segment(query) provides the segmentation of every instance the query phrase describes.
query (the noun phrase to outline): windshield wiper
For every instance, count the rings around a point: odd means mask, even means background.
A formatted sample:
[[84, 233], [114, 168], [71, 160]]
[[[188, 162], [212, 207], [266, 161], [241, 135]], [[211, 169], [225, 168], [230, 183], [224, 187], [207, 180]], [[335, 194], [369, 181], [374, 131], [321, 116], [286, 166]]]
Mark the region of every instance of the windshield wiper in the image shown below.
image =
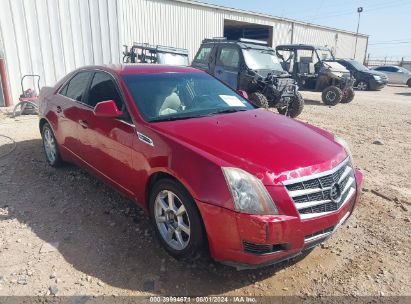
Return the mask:
[[222, 109], [207, 113], [203, 114], [196, 115], [176, 116], [171, 116], [156, 118], [149, 121], [152, 122], [157, 122], [170, 121], [188, 119], [197, 118], [215, 115], [217, 114], [232, 113], [241, 111], [245, 111], [248, 109], [238, 108], [224, 108], [226, 109]]
[[247, 111], [247, 109], [245, 108], [227, 108], [218, 110], [208, 113], [203, 116], [209, 116], [219, 114], [231, 113], [243, 111]]
[[170, 121], [179, 120], [188, 119], [200, 117], [202, 116], [195, 115], [191, 115], [189, 116], [172, 116], [157, 118], [150, 120], [150, 122], [157, 122]]

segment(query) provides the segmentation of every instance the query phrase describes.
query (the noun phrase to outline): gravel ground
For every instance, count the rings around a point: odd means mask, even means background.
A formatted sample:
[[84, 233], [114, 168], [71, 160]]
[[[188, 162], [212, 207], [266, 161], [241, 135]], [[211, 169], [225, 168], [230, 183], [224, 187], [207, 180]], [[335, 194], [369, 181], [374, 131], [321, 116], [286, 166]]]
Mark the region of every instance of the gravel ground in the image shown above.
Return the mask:
[[206, 295], [311, 295], [315, 296], [334, 295], [411, 295], [411, 231], [410, 226], [411, 196], [411, 89], [404, 87], [388, 87], [379, 92], [358, 92], [352, 103], [331, 108], [320, 103], [320, 94], [303, 92], [307, 104], [299, 119], [326, 129], [345, 138], [351, 145], [355, 163], [364, 173], [363, 195], [360, 204], [347, 224], [340, 228], [334, 236], [303, 259], [298, 259], [282, 265], [251, 271], [237, 271], [205, 258], [193, 264], [178, 262], [169, 257], [156, 241], [153, 230], [141, 210], [112, 190], [79, 168], [69, 165], [57, 170], [48, 166], [42, 153], [37, 117], [31, 116], [11, 118], [4, 107], [0, 113], [0, 134], [13, 138], [16, 145], [8, 138], [0, 137], [0, 156], [14, 149], [10, 154], [0, 157], [0, 295]]

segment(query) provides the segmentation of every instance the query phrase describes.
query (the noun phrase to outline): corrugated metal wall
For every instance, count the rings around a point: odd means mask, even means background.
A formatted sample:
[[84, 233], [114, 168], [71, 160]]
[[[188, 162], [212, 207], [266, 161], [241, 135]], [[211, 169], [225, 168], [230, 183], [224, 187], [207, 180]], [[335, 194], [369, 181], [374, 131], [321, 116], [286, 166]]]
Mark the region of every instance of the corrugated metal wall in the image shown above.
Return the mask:
[[3, 44], [0, 48], [4, 49], [7, 66], [9, 84], [13, 101], [16, 102], [21, 91], [20, 86], [20, 77], [25, 74], [41, 74], [41, 85], [52, 85], [60, 78], [72, 70], [83, 65], [109, 63], [118, 63], [120, 59], [120, 51], [117, 4], [117, 0], [0, 0], [0, 27]]
[[[293, 43], [309, 43], [334, 47], [338, 57], [353, 57], [355, 35], [341, 31], [312, 26], [262, 15], [198, 4], [188, 1], [158, 0], [0, 0], [0, 40], [6, 57], [9, 85], [14, 103], [20, 94], [20, 79], [23, 74], [40, 74], [42, 78], [41, 85], [52, 85], [60, 78], [73, 69], [87, 64], [117, 63], [121, 61], [122, 45], [134, 42], [169, 45], [189, 49], [191, 59], [195, 54], [203, 38], [224, 36], [224, 19], [273, 26], [273, 44]], [[358, 40], [357, 59], [364, 60], [367, 38], [360, 36]]]
[[[288, 43], [305, 43], [333, 47], [339, 57], [353, 57], [355, 35], [349, 33], [294, 22], [294, 31], [292, 35], [293, 22], [255, 14], [233, 10], [200, 5], [186, 1], [158, 0], [119, 0], [119, 13], [122, 44], [130, 44], [134, 42], [146, 42], [152, 44], [163, 44], [188, 49], [192, 58], [194, 56], [203, 38], [218, 37], [224, 36], [224, 19], [273, 26], [273, 45]], [[359, 35], [356, 58], [362, 62], [365, 58], [367, 38]]]

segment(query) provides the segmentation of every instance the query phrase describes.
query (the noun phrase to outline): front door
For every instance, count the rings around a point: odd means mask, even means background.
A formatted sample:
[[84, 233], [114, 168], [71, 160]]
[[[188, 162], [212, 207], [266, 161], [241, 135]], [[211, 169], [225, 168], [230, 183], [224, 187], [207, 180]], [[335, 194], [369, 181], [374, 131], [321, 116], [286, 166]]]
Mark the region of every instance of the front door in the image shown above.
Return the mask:
[[240, 52], [238, 48], [234, 46], [224, 46], [219, 48], [216, 61], [216, 65], [214, 71], [214, 76], [222, 81], [234, 89], [238, 89], [238, 78], [240, 67]]
[[[82, 144], [82, 157], [84, 161], [96, 171], [101, 174], [122, 191], [133, 196], [132, 190], [134, 185], [132, 157], [132, 152], [133, 142], [136, 138], [135, 128], [130, 118], [116, 82], [110, 74], [102, 71], [97, 71], [93, 76], [85, 102], [85, 104], [80, 114], [80, 132], [83, 139]], [[114, 100], [117, 106], [123, 113], [123, 117], [117, 119], [96, 117], [93, 111], [95, 105], [100, 101]]]

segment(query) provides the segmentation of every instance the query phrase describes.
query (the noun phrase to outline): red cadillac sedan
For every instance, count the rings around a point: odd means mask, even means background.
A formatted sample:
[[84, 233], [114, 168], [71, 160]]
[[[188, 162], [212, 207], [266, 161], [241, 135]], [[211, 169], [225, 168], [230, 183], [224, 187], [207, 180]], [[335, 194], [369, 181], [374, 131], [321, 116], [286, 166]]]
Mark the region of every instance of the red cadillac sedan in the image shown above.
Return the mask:
[[56, 167], [67, 161], [83, 167], [137, 203], [149, 214], [161, 243], [172, 256], [182, 259], [191, 259], [204, 249], [208, 249], [212, 257], [217, 261], [240, 268], [250, 268], [272, 264], [305, 252], [327, 239], [351, 214], [359, 198], [362, 173], [353, 167], [350, 152], [344, 140], [314, 126], [256, 107], [247, 100], [243, 92], [236, 92], [206, 73], [192, 68], [155, 65], [86, 66], [69, 74], [52, 87], [43, 88], [40, 95], [40, 127], [46, 159], [51, 166]]

